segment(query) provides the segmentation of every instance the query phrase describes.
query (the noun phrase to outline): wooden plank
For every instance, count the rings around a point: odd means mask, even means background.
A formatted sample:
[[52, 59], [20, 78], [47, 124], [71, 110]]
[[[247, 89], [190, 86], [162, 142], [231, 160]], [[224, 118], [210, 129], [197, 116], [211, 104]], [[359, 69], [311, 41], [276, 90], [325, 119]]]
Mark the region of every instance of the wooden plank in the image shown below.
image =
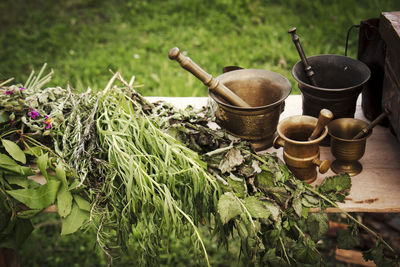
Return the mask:
[[[363, 171], [358, 175], [352, 177], [352, 189], [344, 204], [343, 202], [338, 206], [348, 212], [400, 212], [400, 144], [387, 127], [376, 126], [367, 141], [365, 156], [359, 161], [363, 166]], [[207, 104], [208, 98], [204, 97], [176, 98], [178, 97], [146, 97], [151, 102], [162, 100], [169, 102], [175, 106], [181, 108], [191, 105], [198, 108]], [[285, 102], [285, 109], [280, 119], [295, 115], [300, 115], [302, 111], [301, 103], [302, 105], [301, 95], [290, 95]], [[329, 147], [321, 147], [321, 159], [327, 159], [334, 160]], [[361, 104], [361, 98], [358, 99], [355, 117], [364, 120], [369, 121], [362, 115]], [[330, 170], [325, 174], [319, 174], [315, 184], [320, 184], [325, 177], [336, 175]], [[276, 152], [278, 156], [282, 157], [282, 149], [269, 148], [266, 152]], [[337, 212], [337, 209], [328, 209], [327, 212]]]

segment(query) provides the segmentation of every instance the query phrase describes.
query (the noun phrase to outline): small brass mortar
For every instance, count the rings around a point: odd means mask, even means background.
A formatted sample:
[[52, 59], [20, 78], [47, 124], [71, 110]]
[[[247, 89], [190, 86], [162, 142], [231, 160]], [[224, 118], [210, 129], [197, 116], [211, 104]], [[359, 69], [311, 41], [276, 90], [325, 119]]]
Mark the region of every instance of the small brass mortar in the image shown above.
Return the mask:
[[286, 78], [277, 73], [260, 69], [238, 69], [224, 73], [216, 78], [237, 95], [252, 107], [248, 108], [235, 106], [228, 103], [218, 95], [209, 90], [209, 95], [217, 104], [216, 116], [218, 124], [234, 135], [250, 141], [253, 147], [257, 151], [264, 150], [271, 146], [279, 119], [280, 115], [284, 108], [284, 101], [291, 92], [291, 84]]
[[318, 120], [314, 117], [303, 115], [299, 115], [297, 116], [292, 116], [281, 121], [278, 125], [277, 129], [278, 135], [274, 140], [273, 144], [275, 148], [283, 147], [283, 158], [288, 167], [293, 173], [295, 177], [308, 183], [312, 183], [317, 177], [316, 167], [318, 166], [320, 174], [328, 171], [330, 164], [329, 160], [320, 161], [320, 153], [319, 144], [327, 135], [329, 129], [325, 126], [321, 134], [316, 138], [308, 142], [308, 138], [314, 130]]
[[351, 176], [354, 176], [358, 174], [362, 171], [362, 166], [359, 161], [365, 153], [366, 141], [368, 137], [373, 133], [371, 129], [364, 137], [357, 139], [352, 139], [355, 135], [368, 126], [367, 122], [358, 119], [350, 118], [341, 118], [333, 121], [328, 124], [328, 131], [331, 138], [331, 151], [336, 160], [332, 164], [331, 169], [336, 173], [347, 173]]

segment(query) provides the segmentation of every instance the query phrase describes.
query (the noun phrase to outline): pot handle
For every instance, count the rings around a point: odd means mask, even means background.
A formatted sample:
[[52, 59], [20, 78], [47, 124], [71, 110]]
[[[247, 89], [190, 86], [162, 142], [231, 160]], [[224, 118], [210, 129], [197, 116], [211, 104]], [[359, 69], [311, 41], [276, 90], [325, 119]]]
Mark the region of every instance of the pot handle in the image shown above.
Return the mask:
[[285, 109], [285, 101], [283, 101], [280, 108], [280, 113], [283, 113]]
[[329, 169], [330, 167], [330, 162], [331, 161], [327, 160], [322, 161], [317, 158], [316, 158], [313, 160], [313, 164], [317, 165], [318, 167], [319, 165], [319, 172], [322, 174], [326, 173]]
[[279, 137], [281, 136], [276, 136], [273, 141], [273, 146], [275, 149], [279, 149], [280, 147], [284, 147], [285, 143], [283, 139], [281, 138]]

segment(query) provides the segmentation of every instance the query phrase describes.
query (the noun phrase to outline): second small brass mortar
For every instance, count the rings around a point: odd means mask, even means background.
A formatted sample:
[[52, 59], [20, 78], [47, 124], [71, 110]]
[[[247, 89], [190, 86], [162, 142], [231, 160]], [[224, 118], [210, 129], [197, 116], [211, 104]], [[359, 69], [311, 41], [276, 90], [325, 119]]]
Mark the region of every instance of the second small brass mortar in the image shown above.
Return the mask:
[[280, 122], [277, 128], [278, 136], [275, 138], [273, 143], [275, 148], [283, 147], [283, 158], [288, 167], [293, 173], [295, 177], [308, 183], [312, 183], [317, 177], [317, 172], [316, 168], [318, 165], [320, 174], [328, 171], [330, 166], [329, 160], [320, 161], [320, 151], [319, 144], [326, 136], [328, 132], [328, 128], [325, 126], [321, 134], [315, 140], [308, 141], [308, 138], [317, 124], [317, 119], [313, 117], [304, 115], [297, 115], [285, 119]]

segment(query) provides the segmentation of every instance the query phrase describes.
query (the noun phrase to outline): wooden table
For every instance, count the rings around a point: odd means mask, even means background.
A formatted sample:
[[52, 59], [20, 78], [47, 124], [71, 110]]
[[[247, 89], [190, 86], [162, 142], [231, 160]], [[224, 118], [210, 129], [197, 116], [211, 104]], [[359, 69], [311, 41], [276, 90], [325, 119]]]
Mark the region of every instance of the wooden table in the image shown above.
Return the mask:
[[[345, 202], [338, 205], [347, 212], [400, 212], [400, 144], [387, 127], [376, 126], [373, 131], [372, 135], [368, 138], [364, 157], [359, 161], [363, 166], [363, 171], [359, 174], [352, 177], [352, 188], [350, 193], [347, 197]], [[145, 97], [152, 102], [159, 100], [163, 100], [170, 103], [179, 108], [184, 108], [188, 105], [192, 105], [196, 108], [207, 105], [208, 97]], [[298, 115], [302, 114], [302, 105], [301, 95], [290, 95], [286, 100], [285, 110], [281, 115], [280, 119], [294, 115]], [[321, 147], [321, 159], [325, 159], [334, 160], [329, 147]], [[361, 108], [361, 101], [359, 97], [357, 104], [355, 117], [367, 121], [363, 115]], [[325, 174], [318, 174], [318, 178], [314, 183], [318, 184], [322, 182], [325, 177], [336, 175], [330, 170]], [[282, 149], [268, 148], [267, 152], [276, 152], [282, 159]], [[336, 208], [330, 208], [326, 212], [337, 212]]]

